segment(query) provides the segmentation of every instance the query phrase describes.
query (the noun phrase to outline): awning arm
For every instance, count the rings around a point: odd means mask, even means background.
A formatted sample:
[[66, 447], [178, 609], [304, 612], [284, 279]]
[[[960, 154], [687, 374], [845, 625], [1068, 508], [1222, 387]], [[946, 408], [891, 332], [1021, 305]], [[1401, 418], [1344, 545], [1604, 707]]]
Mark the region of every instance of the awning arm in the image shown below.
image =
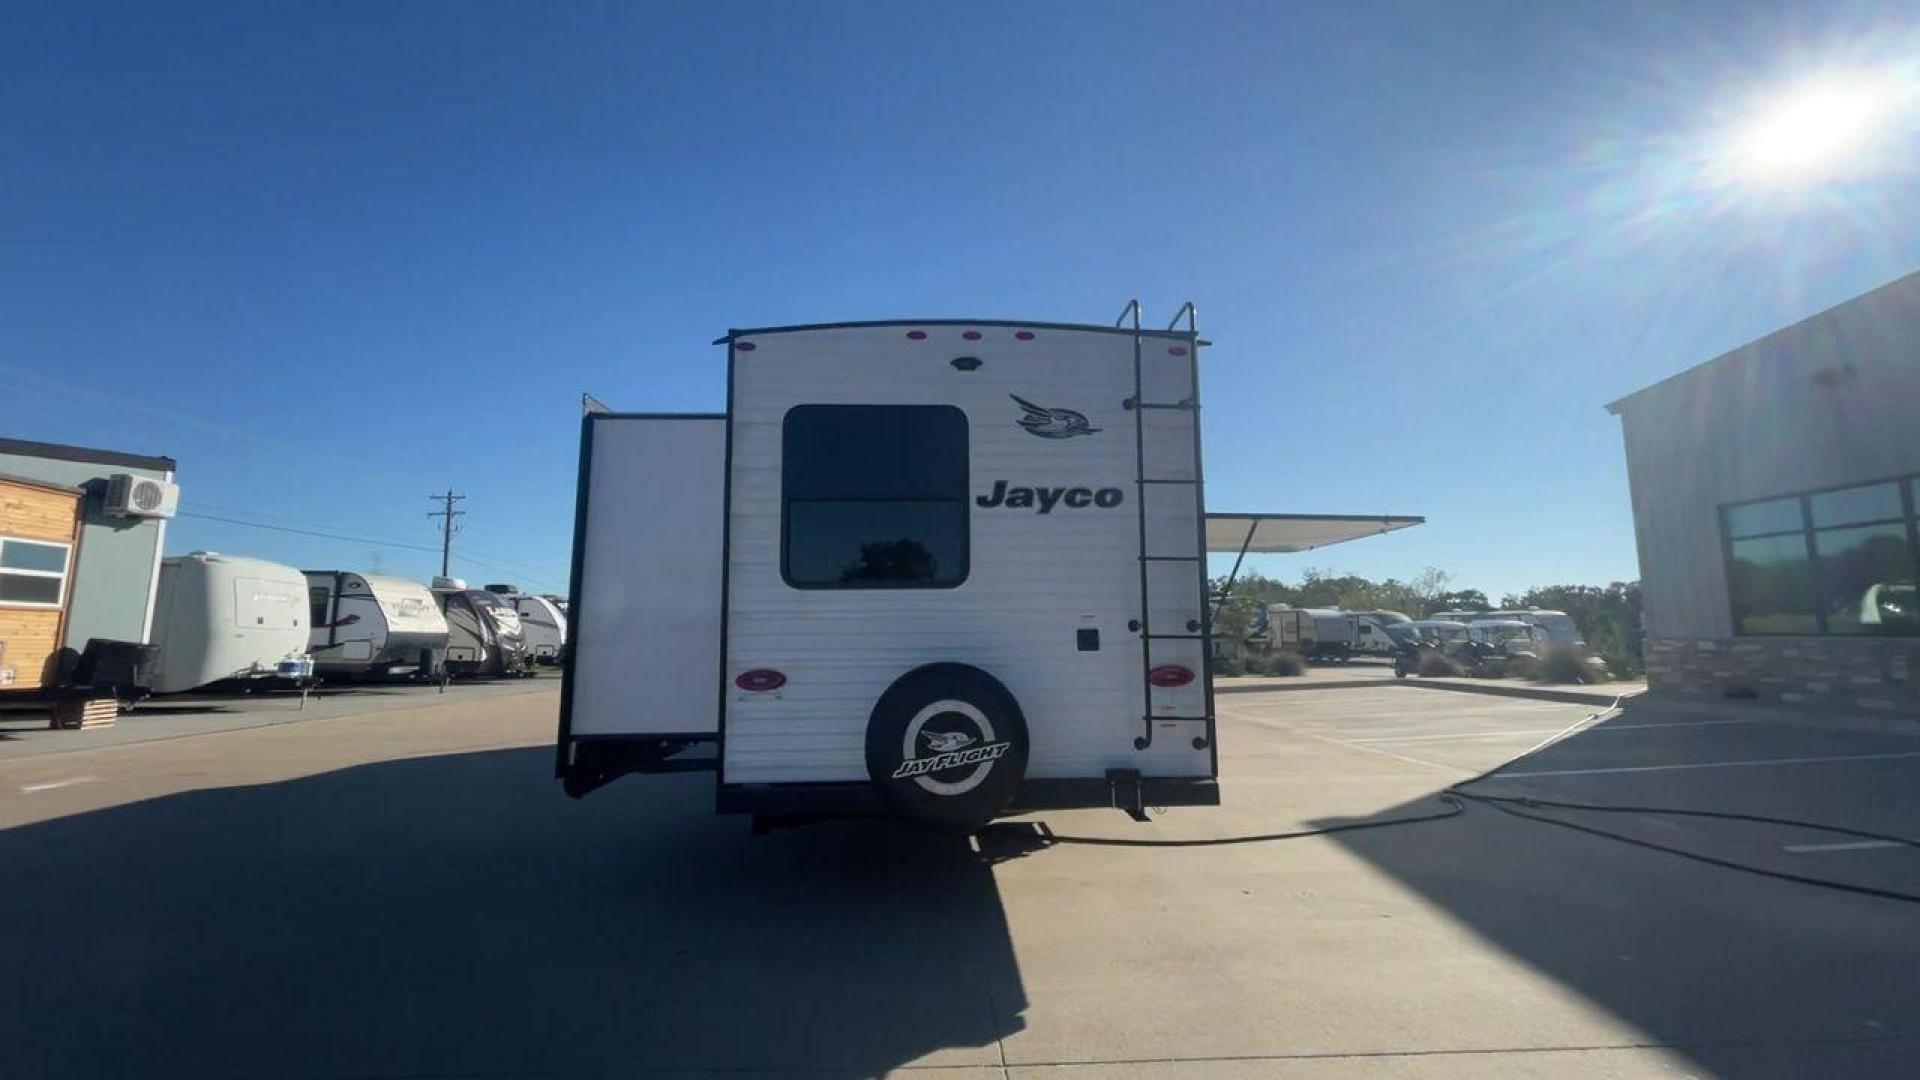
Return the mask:
[[1248, 524], [1247, 534], [1240, 548], [1227, 580], [1214, 604], [1209, 619], [1215, 618], [1229, 597], [1238, 572], [1259, 525], [1258, 519], [1251, 519]]

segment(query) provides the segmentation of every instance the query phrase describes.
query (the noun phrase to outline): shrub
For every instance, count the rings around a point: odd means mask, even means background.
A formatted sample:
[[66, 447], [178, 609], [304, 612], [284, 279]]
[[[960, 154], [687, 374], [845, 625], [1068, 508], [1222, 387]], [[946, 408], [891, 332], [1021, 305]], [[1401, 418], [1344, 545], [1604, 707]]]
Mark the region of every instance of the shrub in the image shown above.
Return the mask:
[[1213, 675], [1217, 677], [1231, 677], [1243, 675], [1247, 673], [1246, 665], [1238, 658], [1232, 657], [1220, 657], [1212, 660], [1211, 665]]
[[1580, 650], [1570, 647], [1559, 646], [1549, 648], [1534, 666], [1532, 677], [1539, 681], [1547, 683], [1584, 683], [1598, 681], [1597, 673]]
[[1299, 676], [1305, 673], [1306, 665], [1301, 656], [1291, 652], [1278, 652], [1268, 655], [1265, 670], [1269, 676]]
[[1424, 677], [1459, 677], [1465, 673], [1460, 665], [1436, 649], [1421, 649], [1417, 674]]

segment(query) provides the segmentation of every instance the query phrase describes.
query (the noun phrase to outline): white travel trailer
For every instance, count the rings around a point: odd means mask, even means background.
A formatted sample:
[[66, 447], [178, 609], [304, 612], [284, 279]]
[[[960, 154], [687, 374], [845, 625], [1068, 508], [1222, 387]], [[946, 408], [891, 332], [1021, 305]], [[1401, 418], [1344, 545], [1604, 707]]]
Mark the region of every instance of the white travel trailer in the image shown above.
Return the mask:
[[1473, 639], [1468, 623], [1437, 617], [1427, 619], [1413, 620], [1404, 625], [1416, 632], [1421, 641], [1441, 647], [1450, 646]]
[[176, 693], [218, 682], [275, 678], [298, 682], [310, 673], [307, 580], [300, 570], [263, 560], [201, 552], [161, 560], [154, 630], [155, 655], [151, 688], [155, 693]]
[[449, 628], [430, 590], [414, 582], [350, 571], [303, 571], [308, 584], [310, 629], [309, 648], [319, 675], [332, 678], [399, 676], [433, 679], [440, 677], [448, 644]]
[[519, 617], [529, 661], [557, 665], [564, 652], [568, 628], [566, 616], [554, 602], [544, 597], [522, 593], [511, 584], [489, 584], [484, 587], [511, 607]]
[[1353, 625], [1352, 650], [1354, 654], [1376, 656], [1397, 656], [1402, 650], [1398, 636], [1390, 632], [1391, 628], [1411, 623], [1411, 618], [1403, 613], [1383, 609], [1379, 610], [1347, 613]]
[[[1124, 328], [990, 320], [845, 323], [730, 331], [727, 413], [719, 414], [587, 413], [583, 425], [570, 610], [574, 637], [565, 667], [556, 773], [576, 798], [627, 772], [714, 771], [717, 810], [770, 819], [886, 813], [963, 828], [1021, 810], [1111, 805], [1143, 819], [1146, 806], [1215, 805], [1219, 799], [1206, 589], [1209, 530], [1202, 497], [1195, 333], [1189, 305], [1181, 330], [1141, 330], [1132, 304]], [[1260, 552], [1251, 518], [1234, 518], [1233, 548]]]
[[1543, 609], [1517, 609], [1489, 612], [1476, 617], [1482, 619], [1516, 620], [1540, 627], [1545, 633], [1545, 639], [1548, 643], [1560, 645], [1581, 646], [1585, 645], [1581, 632], [1573, 619], [1562, 611]]
[[1345, 661], [1356, 651], [1356, 619], [1347, 613], [1336, 609], [1300, 609], [1279, 605], [1271, 605], [1267, 615], [1271, 645], [1275, 651], [1292, 652], [1306, 658]]
[[1482, 618], [1467, 624], [1473, 639], [1498, 648], [1503, 655], [1523, 653], [1536, 654], [1548, 644], [1547, 630], [1535, 624], [1517, 619]]

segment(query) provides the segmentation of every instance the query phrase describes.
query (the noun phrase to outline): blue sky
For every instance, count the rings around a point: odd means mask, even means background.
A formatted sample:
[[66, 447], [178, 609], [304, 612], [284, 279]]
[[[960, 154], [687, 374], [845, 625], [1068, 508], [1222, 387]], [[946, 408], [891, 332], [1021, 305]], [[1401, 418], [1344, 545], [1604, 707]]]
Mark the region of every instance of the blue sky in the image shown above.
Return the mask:
[[0, 50], [0, 433], [177, 457], [187, 511], [381, 540], [337, 541], [181, 517], [168, 544], [428, 577], [436, 541], [426, 495], [450, 485], [469, 495], [456, 572], [558, 590], [567, 575], [580, 392], [632, 410], [711, 410], [723, 406], [724, 354], [707, 343], [727, 327], [914, 315], [1104, 321], [1136, 294], [1162, 319], [1191, 297], [1215, 346], [1206, 359], [1208, 500], [1215, 510], [1424, 513], [1425, 527], [1259, 566], [1289, 578], [1309, 564], [1385, 577], [1436, 565], [1489, 592], [1637, 575], [1618, 430], [1603, 403], [1915, 268], [1920, 242], [1911, 122], [1885, 133], [1905, 155], [1817, 184], [1760, 189], [1702, 166], [1703, 150], [1769, 90], [1834, 67], [1912, 70], [1920, 22], [1888, 22], [1893, 5], [1661, 4], [457, 4], [15, 5]]

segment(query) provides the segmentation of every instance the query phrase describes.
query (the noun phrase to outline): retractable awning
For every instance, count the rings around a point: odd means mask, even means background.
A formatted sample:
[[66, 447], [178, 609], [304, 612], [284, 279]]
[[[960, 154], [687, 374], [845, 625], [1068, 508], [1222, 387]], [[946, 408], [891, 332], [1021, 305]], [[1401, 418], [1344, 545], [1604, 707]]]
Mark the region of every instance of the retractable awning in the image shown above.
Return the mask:
[[1401, 529], [1424, 523], [1423, 516], [1366, 515], [1263, 514], [1207, 513], [1206, 518], [1206, 539], [1209, 552], [1236, 553], [1295, 553]]
[[1294, 553], [1397, 530], [1425, 522], [1423, 516], [1368, 515], [1253, 514], [1207, 513], [1205, 523], [1208, 552], [1234, 552], [1236, 558], [1225, 584], [1215, 602], [1215, 614], [1230, 593], [1245, 555], [1249, 553]]

